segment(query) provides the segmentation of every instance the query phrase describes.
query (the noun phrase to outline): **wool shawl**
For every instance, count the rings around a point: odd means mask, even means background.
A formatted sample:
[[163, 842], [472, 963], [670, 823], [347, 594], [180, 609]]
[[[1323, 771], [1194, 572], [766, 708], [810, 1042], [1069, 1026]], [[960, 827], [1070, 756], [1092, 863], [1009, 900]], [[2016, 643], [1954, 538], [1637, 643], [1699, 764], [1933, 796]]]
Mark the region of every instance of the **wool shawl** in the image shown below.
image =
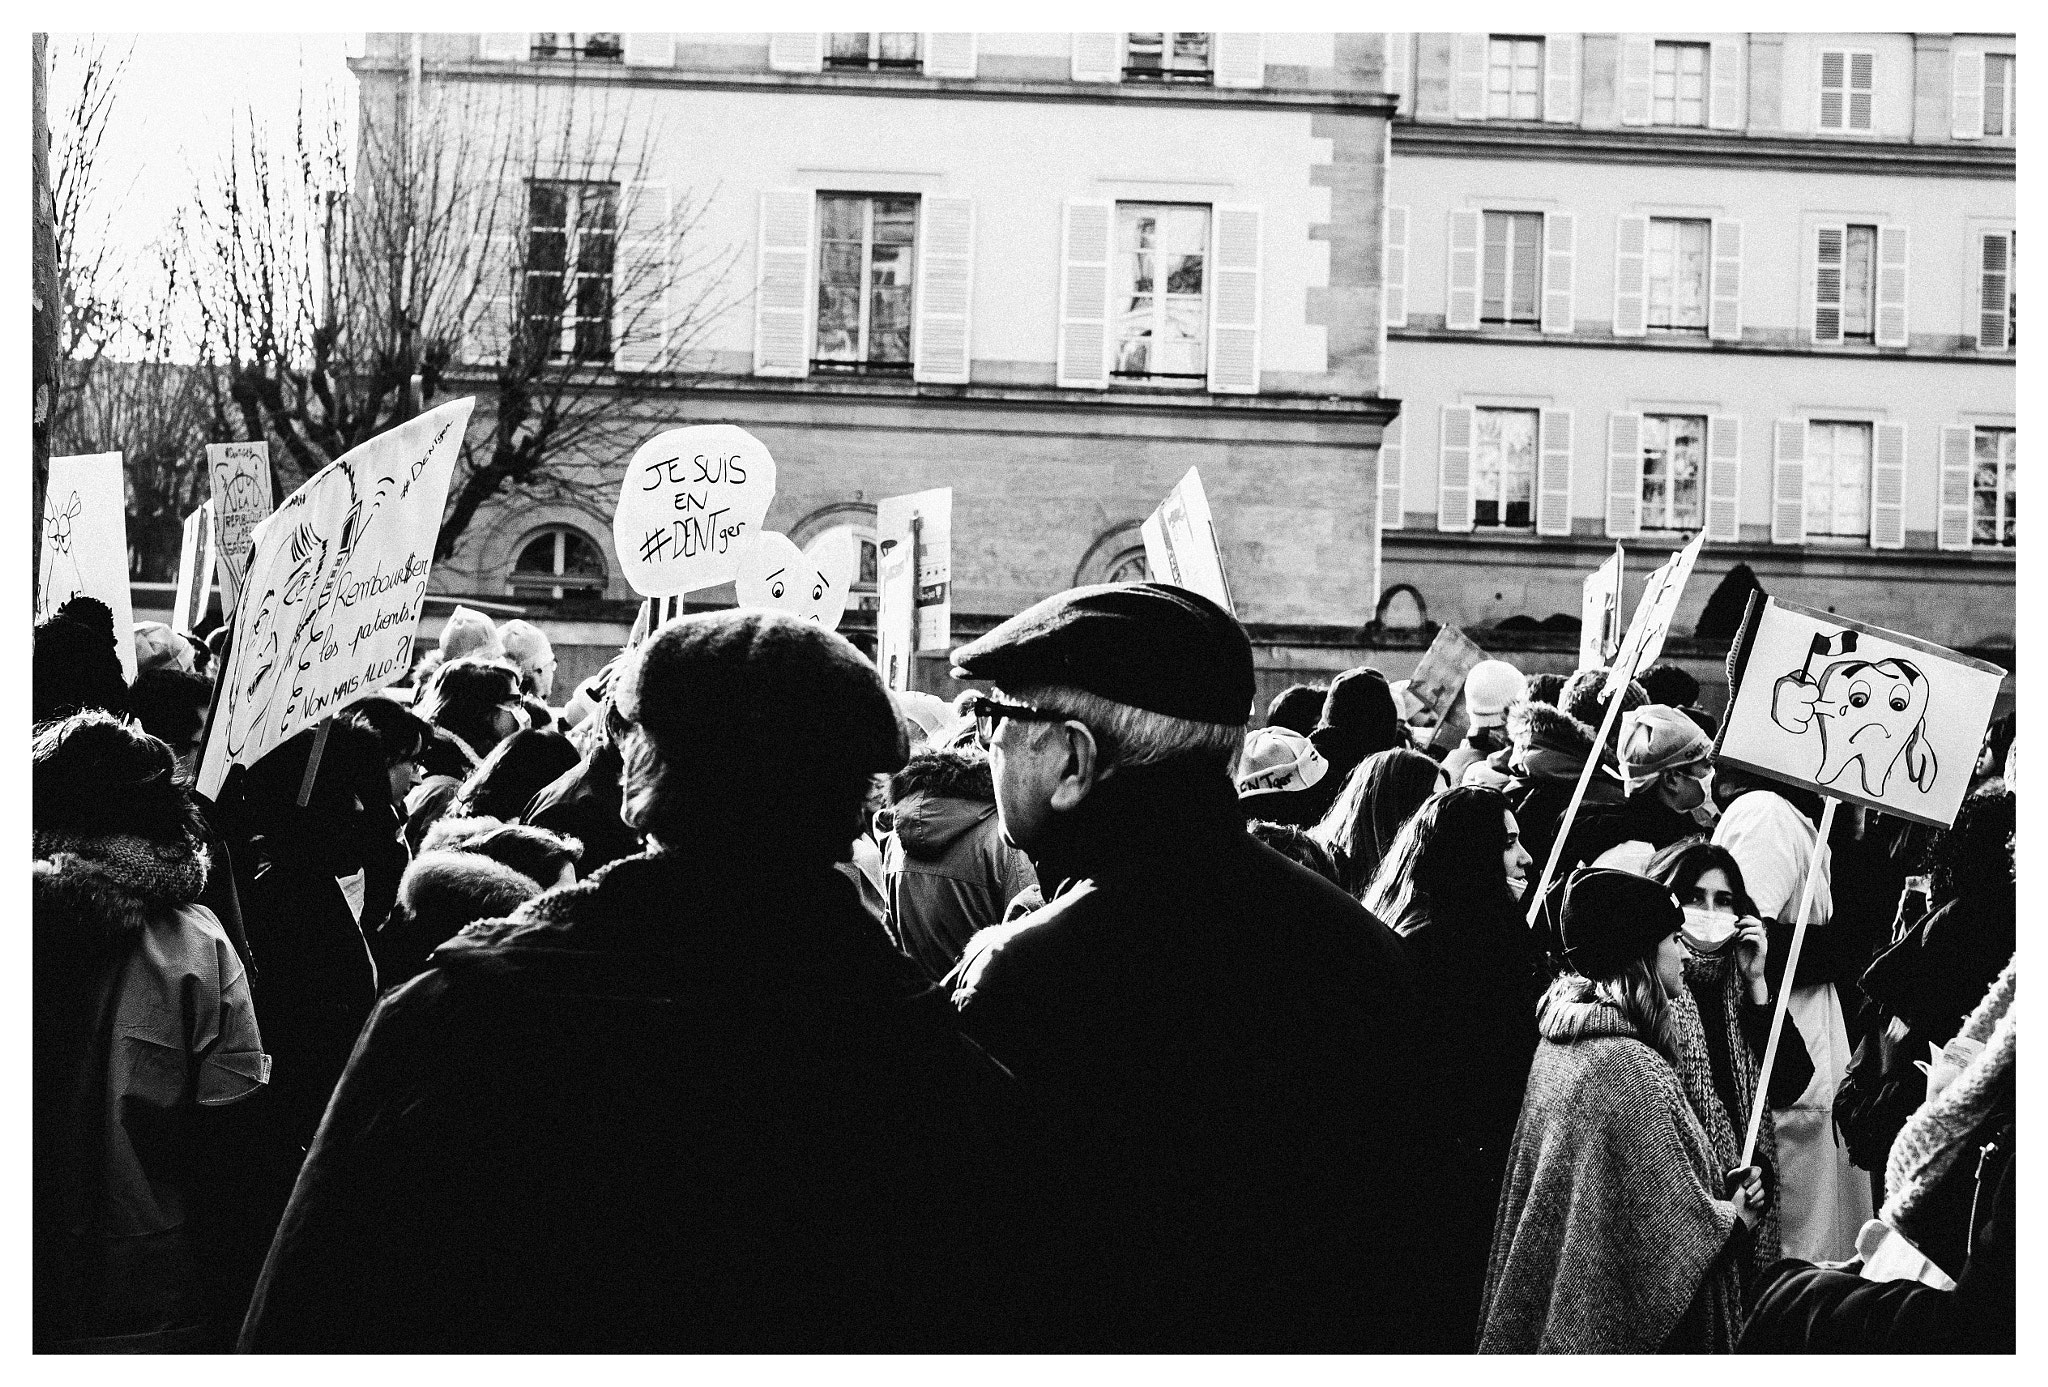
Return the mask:
[[1737, 1221], [1734, 1204], [1716, 1197], [1721, 1183], [1714, 1147], [1671, 1064], [1641, 1038], [1618, 1008], [1590, 1000], [1555, 1009], [1535, 1057], [1504, 1183], [1482, 1308], [1479, 1350], [1494, 1353], [1652, 1353], [1661, 1351], [1730, 1352], [1740, 1327], [1733, 1259], [1723, 1255]]
[[[1703, 959], [1688, 953], [1683, 965], [1688, 999], [1700, 1023], [1696, 1054], [1690, 1027], [1682, 1031], [1680, 1077], [1720, 1156], [1722, 1152], [1721, 1130], [1728, 1131], [1725, 1168], [1733, 1168], [1740, 1157], [1740, 1135], [1745, 1133], [1761, 1067], [1741, 1017], [1749, 987], [1731, 955]], [[1760, 1274], [1781, 1256], [1777, 1196], [1773, 1189], [1755, 1229], [1748, 1265], [1749, 1275]], [[1777, 1166], [1775, 1124], [1767, 1104], [1761, 1118], [1754, 1163], [1775, 1173]], [[1707, 1025], [1717, 1028], [1728, 1073], [1713, 1073], [1714, 1049], [1708, 1044]], [[1719, 1094], [1726, 1083], [1730, 1100], [1718, 1130], [1713, 1118], [1723, 1111]]]

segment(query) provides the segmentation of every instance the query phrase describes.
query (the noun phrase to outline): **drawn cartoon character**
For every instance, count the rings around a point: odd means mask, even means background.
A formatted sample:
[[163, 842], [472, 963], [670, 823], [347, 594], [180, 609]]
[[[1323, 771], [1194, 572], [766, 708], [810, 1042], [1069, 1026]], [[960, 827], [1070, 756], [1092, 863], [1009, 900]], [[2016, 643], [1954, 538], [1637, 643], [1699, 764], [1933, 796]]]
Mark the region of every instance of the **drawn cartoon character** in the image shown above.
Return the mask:
[[834, 630], [843, 612], [853, 571], [858, 563], [858, 543], [849, 531], [836, 531], [820, 537], [809, 549], [801, 550], [783, 534], [757, 530], [743, 540], [734, 593], [742, 605], [771, 607]]
[[45, 615], [85, 589], [73, 542], [73, 523], [82, 511], [82, 500], [75, 490], [61, 509], [53, 507], [46, 522], [45, 543], [51, 554], [48, 576], [43, 589], [43, 605]]
[[1809, 671], [1816, 656], [1854, 655], [1856, 631], [1814, 636], [1805, 666], [1779, 677], [1773, 688], [1772, 719], [1783, 730], [1802, 735], [1817, 729], [1821, 759], [1814, 779], [1822, 784], [1843, 784], [1852, 764], [1861, 794], [1881, 799], [1895, 767], [1902, 764], [1911, 783], [1925, 794], [1933, 789], [1938, 765], [1925, 731], [1931, 685], [1922, 671], [1910, 661], [1894, 657], [1880, 660], [1835, 659], [1816, 680]]

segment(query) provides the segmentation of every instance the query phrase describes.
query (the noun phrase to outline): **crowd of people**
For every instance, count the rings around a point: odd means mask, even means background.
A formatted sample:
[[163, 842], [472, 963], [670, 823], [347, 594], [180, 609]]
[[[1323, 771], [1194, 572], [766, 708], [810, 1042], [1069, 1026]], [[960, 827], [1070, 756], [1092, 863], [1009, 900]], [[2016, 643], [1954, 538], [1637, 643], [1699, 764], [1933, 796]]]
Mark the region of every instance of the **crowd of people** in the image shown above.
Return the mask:
[[[460, 608], [402, 686], [362, 698], [199, 795], [193, 781], [222, 660], [221, 642], [143, 622], [129, 681], [106, 607], [76, 598], [36, 629], [34, 656], [34, 1347], [47, 1352], [1591, 1352], [2012, 1351], [2014, 1340], [2014, 742], [2010, 716], [1992, 726], [1962, 815], [1945, 831], [1842, 805], [1824, 842], [1816, 795], [1714, 763], [1716, 721], [1691, 674], [1663, 664], [1628, 682], [1604, 743], [1603, 668], [1559, 676], [1486, 659], [1466, 676], [1457, 734], [1370, 665], [1280, 691], [1259, 719], [1251, 643], [1230, 614], [1182, 588], [1139, 582], [1055, 595], [952, 653], [960, 697], [893, 692], [846, 638], [773, 612], [729, 609], [671, 619], [554, 702], [557, 663], [543, 631]], [[1794, 976], [1784, 967], [1810, 872], [1815, 905]]]

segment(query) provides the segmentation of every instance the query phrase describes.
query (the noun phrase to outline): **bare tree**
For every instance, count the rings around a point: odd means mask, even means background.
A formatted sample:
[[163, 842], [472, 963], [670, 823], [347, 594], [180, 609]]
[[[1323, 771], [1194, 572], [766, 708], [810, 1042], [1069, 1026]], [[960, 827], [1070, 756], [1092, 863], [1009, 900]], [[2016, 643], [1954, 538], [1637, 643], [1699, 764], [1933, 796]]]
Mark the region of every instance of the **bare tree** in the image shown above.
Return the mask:
[[112, 59], [100, 41], [82, 36], [53, 53], [51, 80], [70, 96], [52, 134], [51, 179], [62, 306], [58, 325], [60, 358], [65, 364], [52, 415], [53, 431], [61, 431], [71, 410], [124, 330], [124, 266], [109, 233], [109, 218], [101, 193], [98, 161], [114, 108], [116, 89], [130, 55]]
[[364, 103], [352, 161], [336, 114], [300, 114], [289, 160], [271, 157], [253, 122], [210, 186], [201, 189], [182, 237], [198, 292], [205, 356], [219, 364], [216, 428], [272, 441], [281, 492], [350, 448], [446, 397], [477, 392], [481, 407], [458, 464], [436, 551], [446, 557], [484, 504], [501, 495], [600, 503], [604, 466], [638, 443], [634, 404], [697, 379], [704, 331], [733, 304], [724, 288], [736, 251], [702, 247], [703, 201], [647, 180], [656, 131], [586, 90], [548, 98], [529, 91], [436, 86], [415, 106], [411, 90]]

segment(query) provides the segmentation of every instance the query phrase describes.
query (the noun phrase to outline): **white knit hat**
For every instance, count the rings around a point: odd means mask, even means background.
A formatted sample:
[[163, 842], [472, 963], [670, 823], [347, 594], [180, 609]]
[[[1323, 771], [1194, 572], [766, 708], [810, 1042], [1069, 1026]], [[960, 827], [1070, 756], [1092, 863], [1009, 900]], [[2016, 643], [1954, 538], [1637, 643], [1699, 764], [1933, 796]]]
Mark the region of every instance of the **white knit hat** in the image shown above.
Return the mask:
[[1510, 704], [1527, 697], [1527, 684], [1524, 675], [1513, 665], [1497, 659], [1487, 659], [1478, 663], [1467, 673], [1464, 689], [1468, 714], [1474, 718], [1500, 716]]
[[1693, 764], [1712, 756], [1713, 744], [1698, 724], [1678, 710], [1651, 703], [1624, 714], [1618, 752], [1630, 791], [1637, 790], [1664, 770]]

